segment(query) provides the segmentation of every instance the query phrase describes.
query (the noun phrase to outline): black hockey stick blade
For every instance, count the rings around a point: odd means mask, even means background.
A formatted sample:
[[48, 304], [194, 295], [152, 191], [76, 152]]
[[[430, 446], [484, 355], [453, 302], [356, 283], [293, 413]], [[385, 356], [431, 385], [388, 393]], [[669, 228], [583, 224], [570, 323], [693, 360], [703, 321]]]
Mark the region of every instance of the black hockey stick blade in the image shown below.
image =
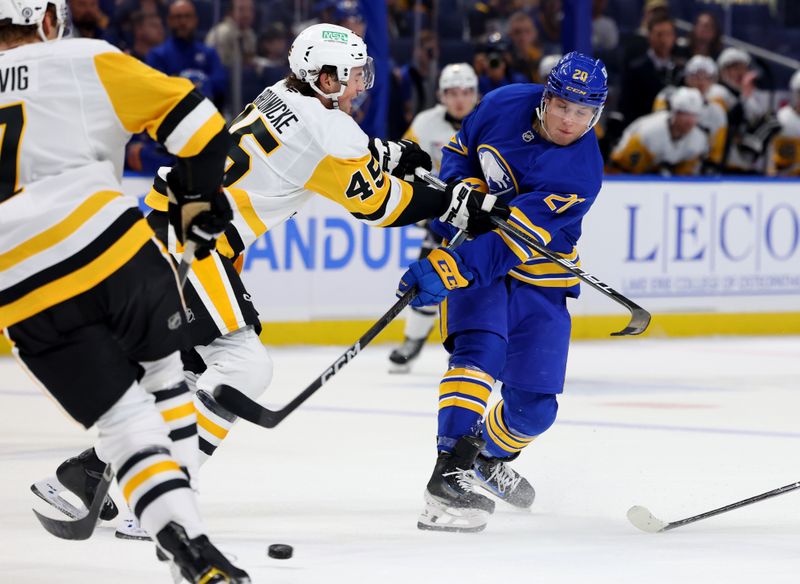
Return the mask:
[[640, 506], [632, 506], [627, 513], [628, 520], [637, 528], [648, 533], [657, 533], [670, 530], [708, 518], [742, 507], [793, 491], [800, 488], [800, 482], [796, 482], [710, 511], [672, 522], [665, 522], [655, 517], [647, 508]]
[[184, 249], [178, 268], [178, 277], [180, 286], [184, 287], [188, 274], [190, 268], [195, 256], [196, 244], [192, 241], [188, 241]]
[[[302, 404], [334, 376], [342, 368], [350, 362], [384, 329], [390, 324], [417, 295], [416, 287], [404, 293], [390, 309], [373, 324], [371, 328], [342, 354], [318, 377], [289, 403], [280, 410], [269, 410], [231, 386], [221, 385], [214, 389], [213, 396], [220, 405], [232, 413], [250, 422], [265, 428], [273, 428]], [[446, 249], [453, 249], [462, 243], [466, 236], [466, 232], [460, 231], [448, 245]]]
[[100, 514], [114, 474], [109, 463], [105, 468], [88, 512], [84, 517], [76, 520], [60, 520], [47, 517], [34, 510], [35, 515], [46, 531], [59, 538], [70, 540], [86, 540], [91, 536], [100, 518]]

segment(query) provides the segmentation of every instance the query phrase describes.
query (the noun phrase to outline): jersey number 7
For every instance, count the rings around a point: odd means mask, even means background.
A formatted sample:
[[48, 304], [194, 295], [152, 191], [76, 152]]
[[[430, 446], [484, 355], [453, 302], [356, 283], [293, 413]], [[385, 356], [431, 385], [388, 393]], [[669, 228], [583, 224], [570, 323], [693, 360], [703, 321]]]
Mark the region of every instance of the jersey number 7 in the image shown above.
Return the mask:
[[19, 166], [19, 156], [20, 144], [25, 124], [25, 117], [24, 104], [21, 102], [0, 108], [0, 128], [2, 128], [2, 139], [0, 143], [0, 204], [23, 190], [18, 188]]

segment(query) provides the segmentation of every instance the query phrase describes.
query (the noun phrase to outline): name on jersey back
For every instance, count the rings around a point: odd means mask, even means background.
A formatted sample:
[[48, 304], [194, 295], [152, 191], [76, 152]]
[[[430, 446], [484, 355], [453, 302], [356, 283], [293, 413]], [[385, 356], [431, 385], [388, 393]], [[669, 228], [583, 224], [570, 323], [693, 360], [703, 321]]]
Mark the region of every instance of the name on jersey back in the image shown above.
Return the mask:
[[283, 100], [271, 90], [268, 90], [257, 97], [255, 104], [256, 106], [272, 124], [274, 128], [279, 134], [283, 134], [283, 130], [299, 119]]

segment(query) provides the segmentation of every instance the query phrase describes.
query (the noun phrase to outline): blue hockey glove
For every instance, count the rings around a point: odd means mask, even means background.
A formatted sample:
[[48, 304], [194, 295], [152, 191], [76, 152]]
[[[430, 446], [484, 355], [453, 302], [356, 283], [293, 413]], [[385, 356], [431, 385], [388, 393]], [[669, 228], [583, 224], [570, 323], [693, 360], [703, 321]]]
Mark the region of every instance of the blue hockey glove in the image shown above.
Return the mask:
[[456, 252], [443, 249], [435, 249], [426, 258], [412, 263], [409, 268], [401, 278], [397, 292], [398, 297], [416, 285], [419, 292], [410, 304], [415, 307], [437, 305], [448, 295], [451, 290], [468, 286], [473, 277], [472, 273], [461, 263], [461, 259]]

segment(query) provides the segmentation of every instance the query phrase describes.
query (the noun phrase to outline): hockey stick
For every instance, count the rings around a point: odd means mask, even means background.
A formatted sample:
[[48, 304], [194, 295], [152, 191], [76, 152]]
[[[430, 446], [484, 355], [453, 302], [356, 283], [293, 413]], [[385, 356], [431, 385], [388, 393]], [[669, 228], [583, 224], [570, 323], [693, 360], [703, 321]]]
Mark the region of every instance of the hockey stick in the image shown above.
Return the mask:
[[193, 241], [188, 241], [184, 249], [178, 268], [178, 273], [179, 283], [182, 288], [185, 284], [189, 270], [194, 259], [196, 250], [196, 243]]
[[98, 522], [114, 474], [109, 463], [105, 468], [91, 505], [86, 515], [76, 520], [60, 520], [47, 517], [34, 510], [35, 515], [46, 531], [59, 538], [70, 540], [86, 540], [91, 536]]
[[800, 488], [800, 482], [796, 482], [716, 509], [687, 518], [672, 522], [665, 522], [655, 517], [645, 506], [632, 506], [627, 513], [628, 520], [637, 528], [648, 533], [657, 533], [673, 529], [711, 517], [742, 507], [784, 494]]
[[[502, 231], [519, 240], [550, 261], [558, 264], [581, 280], [631, 311], [631, 317], [628, 324], [623, 330], [611, 333], [612, 336], [635, 335], [643, 333], [647, 328], [651, 319], [650, 313], [591, 274], [583, 270], [568, 260], [560, 256], [537, 241], [533, 237], [517, 228], [514, 225], [493, 216], [490, 221]], [[428, 172], [417, 174], [432, 186], [442, 190], [446, 188], [447, 184]]]
[[[355, 358], [388, 324], [392, 322], [417, 295], [417, 290], [416, 286], [404, 293], [394, 305], [372, 325], [372, 327], [331, 364], [323, 373], [282, 409], [274, 410], [267, 409], [231, 386], [221, 385], [214, 389], [213, 395], [217, 402], [232, 413], [250, 422], [266, 428], [273, 428], [295, 410], [326, 383], [347, 364]], [[453, 249], [459, 245], [467, 235], [460, 231], [448, 245], [446, 249]]]

